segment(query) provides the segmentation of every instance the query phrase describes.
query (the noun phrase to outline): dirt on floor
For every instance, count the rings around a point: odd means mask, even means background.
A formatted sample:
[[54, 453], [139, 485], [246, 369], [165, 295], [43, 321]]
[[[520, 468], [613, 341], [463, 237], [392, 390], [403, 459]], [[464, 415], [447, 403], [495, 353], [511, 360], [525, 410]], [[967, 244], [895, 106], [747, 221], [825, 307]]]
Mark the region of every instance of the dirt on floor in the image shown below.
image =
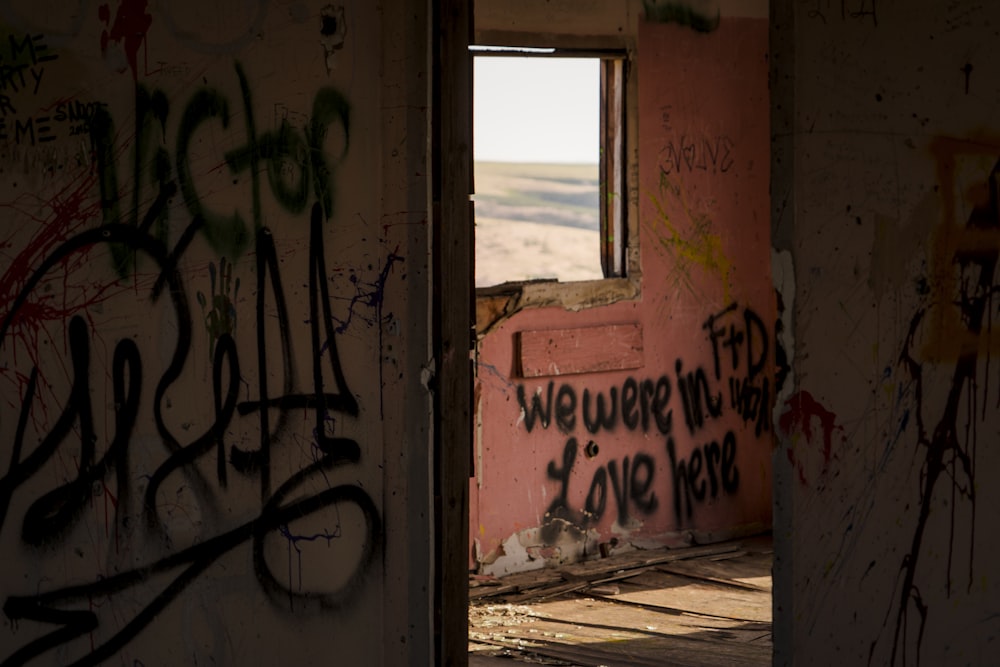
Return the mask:
[[771, 568], [773, 557], [770, 535], [731, 542], [678, 549], [642, 550], [552, 570], [513, 575], [498, 579], [476, 576], [470, 582], [469, 631], [470, 665], [484, 667], [510, 661], [546, 665], [650, 667], [654, 666], [770, 665], [772, 653], [771, 630]]

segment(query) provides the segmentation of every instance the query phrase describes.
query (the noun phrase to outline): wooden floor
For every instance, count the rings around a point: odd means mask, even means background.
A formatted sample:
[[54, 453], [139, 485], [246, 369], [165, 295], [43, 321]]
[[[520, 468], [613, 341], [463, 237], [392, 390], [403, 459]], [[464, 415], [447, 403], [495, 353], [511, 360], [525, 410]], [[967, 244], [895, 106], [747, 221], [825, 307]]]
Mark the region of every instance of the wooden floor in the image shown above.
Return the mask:
[[470, 582], [469, 635], [470, 665], [474, 667], [499, 667], [517, 661], [534, 664], [589, 667], [648, 666], [771, 665], [771, 568], [773, 555], [770, 535], [726, 543], [681, 549], [643, 550], [552, 570], [512, 575], [499, 579], [476, 577]]

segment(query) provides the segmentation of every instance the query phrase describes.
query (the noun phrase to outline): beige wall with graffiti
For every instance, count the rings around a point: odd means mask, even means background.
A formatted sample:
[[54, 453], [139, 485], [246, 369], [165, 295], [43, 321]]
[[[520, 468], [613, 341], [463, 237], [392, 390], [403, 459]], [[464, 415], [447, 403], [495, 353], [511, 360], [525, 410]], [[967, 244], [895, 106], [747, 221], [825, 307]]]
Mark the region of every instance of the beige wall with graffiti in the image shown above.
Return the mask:
[[2, 664], [316, 664], [333, 658], [345, 664], [423, 663], [429, 654], [429, 398], [420, 376], [428, 355], [427, 270], [426, 135], [426, 7], [380, 14], [372, 3], [266, 2], [113, 2], [105, 3], [8, 2], [0, 6], [0, 548], [3, 607], [0, 654]]
[[776, 248], [775, 279], [782, 296], [785, 343], [792, 352], [794, 381], [775, 409], [781, 443], [775, 456], [776, 630], [777, 664], [992, 664], [995, 660], [998, 543], [991, 513], [1000, 499], [991, 478], [1000, 465], [995, 445], [1000, 426], [996, 353], [998, 202], [997, 176], [1000, 136], [996, 112], [1000, 71], [993, 53], [1000, 10], [994, 3], [853, 1], [775, 2], [772, 20], [774, 120], [773, 240]]

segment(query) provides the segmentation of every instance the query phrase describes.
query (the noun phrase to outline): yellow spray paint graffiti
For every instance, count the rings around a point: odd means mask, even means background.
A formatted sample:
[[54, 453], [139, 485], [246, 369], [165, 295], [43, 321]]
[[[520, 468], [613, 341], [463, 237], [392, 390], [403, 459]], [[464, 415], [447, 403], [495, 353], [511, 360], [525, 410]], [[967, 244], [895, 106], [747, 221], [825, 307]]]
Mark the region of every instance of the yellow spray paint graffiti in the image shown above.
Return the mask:
[[675, 287], [683, 286], [693, 294], [697, 293], [696, 284], [691, 271], [693, 266], [698, 266], [715, 276], [722, 282], [725, 300], [730, 301], [732, 263], [723, 251], [721, 237], [712, 231], [712, 222], [706, 214], [693, 212], [685, 199], [682, 188], [675, 186], [661, 174], [660, 195], [667, 191], [677, 198], [689, 223], [683, 231], [673, 223], [662, 202], [654, 193], [647, 194], [657, 213], [653, 221], [653, 230], [657, 238], [659, 248], [666, 253], [672, 264], [670, 275]]

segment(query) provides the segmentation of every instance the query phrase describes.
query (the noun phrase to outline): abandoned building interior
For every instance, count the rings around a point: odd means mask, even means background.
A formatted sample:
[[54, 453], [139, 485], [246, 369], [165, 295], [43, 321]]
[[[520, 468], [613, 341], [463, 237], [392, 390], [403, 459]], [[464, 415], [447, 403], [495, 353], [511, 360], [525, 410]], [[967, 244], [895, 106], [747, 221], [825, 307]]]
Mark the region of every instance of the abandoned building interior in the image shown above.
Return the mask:
[[[612, 563], [660, 563], [655, 578], [719, 575], [715, 560], [675, 564], [674, 558], [737, 553], [750, 576], [729, 584], [766, 612], [752, 629], [770, 642], [745, 649], [776, 665], [995, 665], [1000, 585], [990, 511], [1000, 499], [988, 480], [999, 466], [1000, 386], [992, 332], [1000, 241], [999, 3], [952, 0], [110, 0], [106, 3], [2, 0], [0, 6], [0, 397], [0, 665], [468, 665], [470, 587], [557, 573], [602, 582]], [[591, 115], [586, 176], [573, 165], [534, 167], [532, 185], [499, 161], [483, 172], [474, 149], [516, 137], [473, 129], [499, 102], [475, 103], [488, 66], [522, 61], [548, 92]], [[557, 62], [588, 68], [589, 101], [573, 101], [569, 74], [541, 69]], [[489, 91], [523, 111], [539, 108], [509, 74]], [[541, 235], [510, 244], [518, 229]]]

